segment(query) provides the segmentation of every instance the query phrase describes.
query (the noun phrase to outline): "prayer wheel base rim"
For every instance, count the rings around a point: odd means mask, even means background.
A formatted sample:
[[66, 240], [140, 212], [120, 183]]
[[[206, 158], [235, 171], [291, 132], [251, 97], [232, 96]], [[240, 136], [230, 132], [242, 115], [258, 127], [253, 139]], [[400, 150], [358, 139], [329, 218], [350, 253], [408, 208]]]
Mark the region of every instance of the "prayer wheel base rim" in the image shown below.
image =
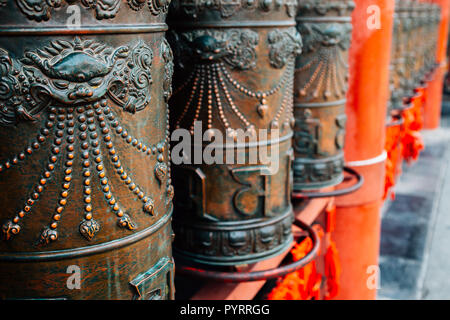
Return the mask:
[[[200, 263], [205, 265], [226, 266], [242, 265], [256, 262], [277, 256], [289, 248], [292, 244], [294, 240], [290, 227], [294, 219], [294, 215], [293, 208], [291, 207], [280, 215], [264, 219], [254, 220], [250, 223], [241, 226], [231, 225], [228, 224], [226, 229], [221, 230], [220, 228], [210, 226], [209, 230], [213, 232], [222, 233], [220, 238], [227, 238], [230, 233], [234, 231], [247, 231], [250, 236], [251, 253], [229, 255], [217, 254], [213, 254], [207, 255], [195, 250], [198, 248], [194, 245], [189, 248], [178, 248], [176, 236], [172, 247], [174, 256], [182, 259], [188, 262]], [[278, 232], [273, 235], [276, 237], [281, 237], [278, 244], [272, 248], [255, 252], [255, 246], [261, 243], [261, 239], [256, 236], [260, 230], [272, 226], [285, 229], [289, 224], [289, 234], [285, 233], [280, 234], [278, 228]], [[174, 220], [174, 230], [176, 235], [179, 227], [183, 230], [189, 229], [189, 224], [184, 224], [180, 221]], [[191, 231], [195, 232], [191, 225]]]
[[292, 233], [287, 238], [282, 244], [273, 248], [269, 250], [254, 254], [250, 254], [243, 256], [231, 256], [222, 258], [197, 254], [193, 254], [183, 250], [179, 250], [173, 247], [173, 255], [175, 260], [179, 259], [183, 261], [197, 263], [205, 265], [216, 266], [233, 266], [250, 264], [258, 262], [272, 258], [277, 256], [281, 254], [290, 248], [294, 240]]
[[340, 184], [344, 179], [344, 175], [345, 174], [341, 173], [340, 174], [332, 179], [318, 182], [310, 183], [312, 182], [300, 183], [296, 183], [295, 180], [295, 175], [294, 178], [294, 185], [293, 190], [297, 192], [305, 190], [314, 190], [328, 187], [332, 187]]

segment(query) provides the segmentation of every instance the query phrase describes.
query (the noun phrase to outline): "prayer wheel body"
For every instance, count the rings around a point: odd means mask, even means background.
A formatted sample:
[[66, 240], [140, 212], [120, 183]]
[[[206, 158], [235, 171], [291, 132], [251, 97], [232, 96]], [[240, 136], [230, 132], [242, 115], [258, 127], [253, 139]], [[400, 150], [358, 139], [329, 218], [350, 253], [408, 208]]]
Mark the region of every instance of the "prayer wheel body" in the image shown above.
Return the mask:
[[405, 50], [407, 43], [407, 35], [406, 33], [407, 29], [405, 20], [409, 18], [405, 0], [398, 0], [395, 2], [394, 21], [394, 27], [392, 35], [391, 59], [390, 68], [390, 98], [388, 105], [387, 119], [391, 119], [391, 115], [396, 114], [404, 107], [403, 100], [405, 94], [404, 91], [404, 80], [405, 56], [407, 53]]
[[65, 1], [12, 0], [0, 9], [3, 21], [0, 30], [0, 198], [3, 241], [0, 242], [0, 299], [169, 299], [174, 297], [171, 245], [172, 239], [171, 219], [173, 189], [170, 178], [168, 146], [168, 106], [173, 66], [171, 50], [163, 35], [167, 28], [165, 21], [168, 3], [155, 1], [121, 0]]
[[343, 152], [345, 133], [346, 116], [345, 111], [347, 84], [348, 55], [351, 33], [351, 13], [355, 4], [351, 1], [318, 1], [300, 1], [297, 19], [297, 27], [303, 39], [304, 46], [302, 54], [297, 57], [295, 74], [294, 95], [294, 115], [296, 120], [293, 143], [295, 152], [294, 169], [294, 190], [316, 189], [339, 184], [343, 179], [343, 171], [344, 163]]
[[[173, 224], [175, 233], [174, 254], [187, 260], [212, 265], [238, 265], [250, 263], [276, 255], [289, 247], [292, 242], [291, 225], [294, 220], [290, 198], [292, 180], [291, 165], [293, 154], [291, 144], [293, 120], [292, 113], [292, 85], [295, 55], [301, 51], [301, 39], [295, 28], [296, 1], [219, 1], [210, 3], [180, 0], [173, 3], [169, 24], [172, 31], [168, 36], [175, 54], [174, 94], [170, 102], [171, 113], [172, 140], [177, 130], [184, 130], [193, 141], [193, 157], [206, 151], [210, 141], [214, 141], [217, 161], [177, 161], [179, 151], [175, 140], [171, 159], [174, 163], [175, 207]], [[266, 151], [270, 158], [267, 162], [260, 156]]]
[[405, 53], [404, 55], [405, 59], [404, 90], [405, 98], [410, 99], [414, 94], [414, 90], [416, 86], [416, 77], [417, 55], [419, 50], [418, 41], [421, 40], [417, 38], [415, 34], [418, 30], [418, 21], [417, 2], [413, 0], [405, 0], [405, 17], [404, 21], [406, 40]]

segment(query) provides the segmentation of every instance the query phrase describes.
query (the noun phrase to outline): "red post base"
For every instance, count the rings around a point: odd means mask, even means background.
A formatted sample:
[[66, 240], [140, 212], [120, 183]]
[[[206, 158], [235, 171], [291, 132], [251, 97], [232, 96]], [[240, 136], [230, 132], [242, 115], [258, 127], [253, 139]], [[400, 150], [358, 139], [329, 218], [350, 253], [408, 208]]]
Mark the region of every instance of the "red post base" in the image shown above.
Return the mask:
[[376, 294], [378, 274], [378, 260], [380, 229], [380, 210], [382, 202], [380, 201], [364, 205], [349, 207], [339, 207], [336, 213], [338, 222], [333, 236], [338, 249], [341, 266], [341, 276], [340, 289], [339, 293], [335, 299], [351, 299], [370, 300], [376, 298]]

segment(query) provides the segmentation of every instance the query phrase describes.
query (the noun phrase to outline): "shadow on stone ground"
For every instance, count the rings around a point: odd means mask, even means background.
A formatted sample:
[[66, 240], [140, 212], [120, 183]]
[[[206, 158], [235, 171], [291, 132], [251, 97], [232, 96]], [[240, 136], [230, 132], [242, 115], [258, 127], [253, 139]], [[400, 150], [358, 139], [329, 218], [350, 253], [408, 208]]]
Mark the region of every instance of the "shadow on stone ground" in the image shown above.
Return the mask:
[[450, 97], [443, 105], [441, 127], [435, 130], [422, 132], [425, 145], [425, 149], [420, 156], [417, 162], [410, 165], [403, 164], [403, 172], [395, 188], [395, 200], [387, 202], [383, 208], [380, 250], [380, 288], [378, 292], [378, 299], [450, 299], [450, 278], [448, 274], [450, 270], [450, 170], [448, 166], [450, 159]]

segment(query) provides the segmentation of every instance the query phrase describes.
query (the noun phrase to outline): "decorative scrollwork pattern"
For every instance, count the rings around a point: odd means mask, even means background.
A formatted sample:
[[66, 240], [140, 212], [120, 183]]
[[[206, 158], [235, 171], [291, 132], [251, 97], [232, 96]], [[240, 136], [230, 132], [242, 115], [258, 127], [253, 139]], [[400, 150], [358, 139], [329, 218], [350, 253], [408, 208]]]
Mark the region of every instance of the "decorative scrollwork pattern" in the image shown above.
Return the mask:
[[296, 94], [300, 97], [305, 97], [308, 99], [313, 99], [318, 98], [321, 93], [324, 99], [335, 98], [341, 98], [346, 92], [348, 66], [344, 55], [348, 50], [350, 43], [351, 27], [351, 23], [315, 23], [303, 22], [298, 25], [298, 29], [303, 37], [303, 54], [298, 57], [297, 61], [296, 72], [299, 73], [308, 74], [309, 76], [301, 77], [302, 81], [301, 85], [296, 88]]
[[297, 29], [302, 34], [303, 44], [303, 54], [297, 57], [295, 73], [295, 104], [294, 113], [296, 121], [294, 132], [293, 144], [295, 152], [295, 158], [293, 166], [294, 174], [294, 188], [298, 191], [336, 185], [342, 181], [344, 160], [343, 153], [346, 117], [345, 111], [348, 71], [348, 53], [350, 44], [352, 27], [350, 14], [354, 6], [353, 1], [319, 0], [307, 0], [299, 2], [299, 11], [297, 17]]
[[259, 37], [258, 33], [249, 29], [231, 29], [227, 30], [211, 29], [199, 29], [188, 32], [174, 33], [170, 34], [175, 41], [180, 41], [176, 44], [179, 48], [177, 54], [177, 59], [180, 63], [181, 68], [193, 57], [200, 62], [209, 61], [214, 61], [223, 60], [232, 67], [241, 70], [247, 70], [255, 67], [257, 57], [255, 49], [259, 41]]
[[[170, 0], [148, 0], [148, 5], [150, 10], [153, 15], [158, 15], [161, 13], [166, 13], [170, 4]], [[139, 1], [141, 0], [136, 0]]]
[[19, 121], [34, 120], [33, 116], [47, 107], [53, 102], [57, 102], [63, 105], [73, 105], [95, 102], [108, 95], [120, 106], [125, 110], [132, 113], [143, 109], [150, 103], [151, 69], [153, 55], [152, 51], [144, 42], [140, 41], [134, 47], [124, 46], [114, 49], [103, 44], [89, 40], [84, 41], [75, 37], [74, 41], [56, 40], [41, 49], [26, 52], [25, 57], [19, 61], [11, 58], [6, 50], [0, 48], [0, 124], [15, 124]]
[[163, 82], [164, 96], [166, 103], [169, 99], [172, 94], [172, 78], [174, 70], [173, 55], [173, 53], [169, 44], [166, 39], [164, 39], [161, 46], [161, 53], [163, 59], [165, 63], [164, 72], [164, 78]]
[[[13, 59], [7, 51], [0, 48], [0, 124], [5, 125], [17, 124], [21, 121], [32, 121], [38, 113], [45, 113], [46, 118], [35, 141], [21, 153], [0, 164], [0, 174], [30, 158], [48, 138], [54, 137], [44, 171], [25, 204], [12, 219], [6, 221], [2, 226], [3, 237], [7, 240], [21, 232], [21, 219], [32, 212], [33, 206], [39, 199], [52, 179], [56, 179], [54, 173], [58, 163], [65, 170], [59, 198], [50, 224], [41, 232], [38, 244], [47, 245], [58, 239], [58, 225], [72, 189], [72, 175], [77, 144], [80, 148], [84, 212], [84, 218], [79, 226], [79, 232], [90, 242], [102, 226], [93, 218], [96, 214], [91, 203], [91, 180], [96, 172], [105, 200], [116, 217], [118, 226], [133, 231], [138, 227], [133, 221], [129, 212], [125, 213], [115, 196], [105, 169], [104, 157], [109, 158], [120, 179], [142, 203], [142, 211], [151, 215], [156, 215], [155, 203], [151, 196], [138, 186], [122, 165], [112, 140], [113, 134], [156, 162], [154, 170], [155, 177], [166, 196], [166, 204], [173, 198], [173, 189], [165, 155], [169, 141], [167, 122], [163, 140], [149, 146], [133, 136], [122, 125], [110, 102], [128, 112], [133, 113], [142, 110], [149, 104], [152, 80], [151, 71], [153, 60], [153, 51], [142, 39], [133, 44], [113, 48], [101, 43], [76, 37], [73, 41], [55, 40], [42, 48], [26, 52], [21, 60]], [[173, 68], [170, 48], [163, 39], [160, 52], [165, 66], [164, 96], [170, 97], [170, 80]], [[106, 152], [99, 146], [103, 142]], [[64, 162], [62, 154], [66, 150]]]
[[[64, 0], [15, 0], [19, 9], [23, 12], [28, 19], [39, 22], [44, 21], [48, 21], [51, 17], [53, 9], [60, 8], [62, 5]], [[120, 9], [123, 0], [81, 0], [81, 5], [94, 11], [95, 15], [98, 20], [115, 18]], [[157, 16], [162, 13], [166, 13], [170, 4], [170, 0], [148, 0], [148, 6], [149, 10], [153, 15]], [[146, 0], [127, 0], [128, 5], [132, 10], [137, 11], [141, 10], [145, 5]], [[73, 1], [66, 0], [70, 5]]]
[[[213, 121], [213, 103], [217, 106], [219, 119], [225, 129], [228, 136], [236, 138], [232, 122], [225, 111], [227, 107], [231, 109], [233, 114], [251, 135], [255, 134], [255, 127], [247, 115], [240, 110], [234, 101], [236, 92], [260, 102], [256, 105], [256, 110], [260, 118], [267, 120], [269, 106], [267, 98], [283, 91], [283, 96], [280, 106], [270, 122], [270, 128], [288, 128], [292, 126], [290, 114], [292, 110], [292, 104], [289, 98], [292, 91], [292, 78], [295, 56], [301, 52], [301, 38], [295, 28], [291, 28], [282, 31], [276, 30], [270, 32], [264, 44], [269, 46], [269, 62], [272, 67], [278, 69], [284, 68], [281, 78], [273, 87], [267, 90], [253, 90], [240, 81], [233, 77], [232, 68], [237, 72], [254, 69], [257, 63], [256, 48], [260, 40], [257, 32], [249, 29], [231, 29], [227, 30], [203, 29], [177, 33], [173, 32], [171, 38], [178, 48], [176, 54], [180, 69], [192, 69], [191, 73], [180, 87], [174, 91], [178, 93], [188, 88], [192, 89], [186, 104], [175, 124], [175, 128], [182, 127], [188, 128], [193, 132], [194, 122], [207, 113], [207, 128], [211, 130]], [[208, 105], [202, 110], [203, 93], [204, 89], [208, 89]], [[187, 124], [186, 120], [190, 114], [194, 114], [194, 118]], [[194, 67], [192, 68], [192, 60], [194, 60]]]
[[61, 6], [63, 0], [53, 0], [49, 1], [43, 0], [16, 0], [17, 5], [22, 12], [30, 19], [38, 22], [43, 21], [47, 21], [51, 16], [52, 10]]
[[288, 17], [294, 17], [297, 9], [297, 1], [293, 0], [281, 0], [277, 1], [271, 0], [259, 0], [255, 1], [241, 0], [193, 0], [185, 1], [181, 0], [176, 2], [175, 9], [180, 11], [189, 17], [196, 18], [200, 14], [208, 10], [213, 11], [219, 11], [221, 18], [229, 18], [241, 10], [246, 10], [250, 11], [259, 10], [263, 12], [276, 11], [280, 11], [284, 9]]
[[302, 39], [299, 33], [294, 29], [296, 28], [292, 28], [287, 31], [283, 31], [275, 29], [268, 34], [268, 38], [269, 46], [270, 50], [269, 55], [270, 64], [275, 68], [279, 69], [285, 66], [289, 59], [294, 57], [300, 54], [302, 50]]
[[309, 14], [322, 16], [327, 14], [331, 12], [339, 16], [346, 15], [352, 12], [355, 6], [354, 0], [304, 0], [299, 2], [299, 12], [302, 14]]

